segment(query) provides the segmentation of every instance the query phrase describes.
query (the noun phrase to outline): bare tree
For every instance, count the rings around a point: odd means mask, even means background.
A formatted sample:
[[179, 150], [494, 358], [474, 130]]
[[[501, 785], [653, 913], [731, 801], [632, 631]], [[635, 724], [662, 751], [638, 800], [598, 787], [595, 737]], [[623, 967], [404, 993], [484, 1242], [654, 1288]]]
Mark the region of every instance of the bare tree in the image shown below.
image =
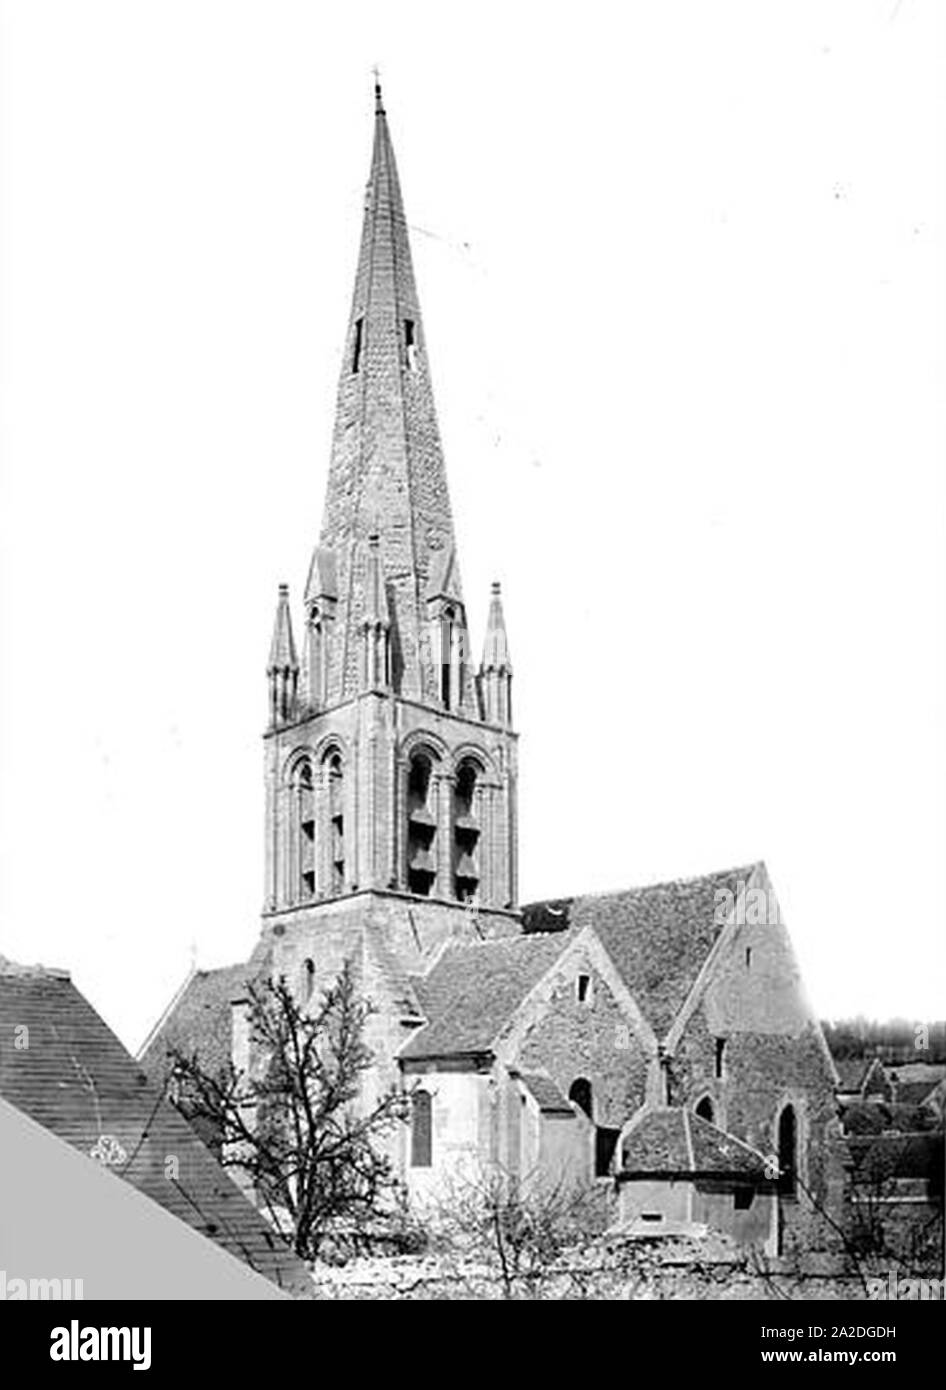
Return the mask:
[[440, 1203], [433, 1224], [442, 1257], [475, 1292], [498, 1289], [504, 1299], [543, 1298], [554, 1287], [556, 1297], [586, 1296], [586, 1287], [600, 1271], [600, 1260], [587, 1258], [610, 1218], [607, 1197], [598, 1187], [545, 1178], [512, 1176], [499, 1165], [489, 1165], [458, 1177]]
[[406, 1116], [407, 1096], [395, 1088], [368, 1102], [362, 1082], [374, 1059], [364, 1040], [364, 1026], [374, 1008], [358, 996], [350, 960], [339, 975], [310, 1012], [299, 1005], [284, 978], [248, 989], [250, 1038], [256, 1063], [246, 1072], [229, 1065], [215, 1075], [204, 1068], [197, 1057], [170, 1050], [184, 1113], [219, 1134], [223, 1165], [241, 1170], [265, 1210], [303, 1258], [314, 1258], [329, 1231], [362, 1227], [388, 1206], [395, 1207], [399, 1187], [390, 1160], [377, 1146]]

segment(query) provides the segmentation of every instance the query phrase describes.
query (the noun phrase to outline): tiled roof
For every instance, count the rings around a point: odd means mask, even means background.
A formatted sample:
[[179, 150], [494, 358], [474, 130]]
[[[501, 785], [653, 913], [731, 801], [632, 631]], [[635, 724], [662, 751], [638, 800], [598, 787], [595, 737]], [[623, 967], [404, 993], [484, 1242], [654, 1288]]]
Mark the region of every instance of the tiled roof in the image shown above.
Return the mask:
[[554, 1113], [575, 1114], [574, 1108], [549, 1077], [537, 1074], [523, 1074], [519, 1077], [535, 1100], [543, 1113]]
[[197, 1054], [205, 1070], [216, 1074], [225, 1068], [231, 1057], [232, 1039], [231, 1002], [245, 992], [247, 982], [255, 978], [254, 967], [245, 964], [195, 971], [176, 1000], [142, 1048], [137, 1061], [153, 1081], [162, 1085], [168, 1072], [168, 1051], [174, 1047], [189, 1056]]
[[852, 1136], [847, 1139], [847, 1146], [853, 1162], [853, 1175], [855, 1182], [872, 1183], [891, 1178], [922, 1178], [932, 1183], [936, 1191], [942, 1193], [943, 1185], [944, 1137], [941, 1130], [937, 1132], [905, 1134], [884, 1134], [872, 1136]]
[[305, 1288], [308, 1282], [302, 1263], [278, 1237], [209, 1152], [183, 1117], [170, 1105], [67, 977], [48, 972], [12, 973], [0, 973], [0, 1096], [81, 1152], [112, 1160], [109, 1166], [152, 1200], [281, 1286]]
[[946, 1077], [946, 1064], [926, 1063], [911, 1063], [898, 1066], [888, 1066], [887, 1072], [895, 1084], [895, 1097], [898, 1102], [915, 1105], [921, 1104]]
[[872, 1060], [861, 1057], [857, 1058], [845, 1057], [841, 1058], [835, 1057], [834, 1061], [841, 1083], [838, 1089], [842, 1091], [852, 1093], [859, 1092], [865, 1078], [867, 1070]]
[[760, 1178], [765, 1175], [765, 1160], [762, 1155], [739, 1139], [683, 1107], [656, 1107], [641, 1110], [626, 1131], [622, 1143], [619, 1176], [721, 1175]]
[[644, 1015], [658, 1034], [665, 1034], [670, 1028], [722, 928], [717, 921], [717, 893], [724, 890], [735, 895], [757, 866], [752, 865], [708, 875], [613, 893], [536, 902], [523, 908], [524, 930], [550, 932], [592, 926]]
[[501, 940], [447, 945], [428, 975], [414, 978], [415, 993], [428, 1023], [413, 1034], [398, 1054], [404, 1059], [487, 1052], [527, 994], [564, 950], [570, 939], [559, 934], [510, 937]]

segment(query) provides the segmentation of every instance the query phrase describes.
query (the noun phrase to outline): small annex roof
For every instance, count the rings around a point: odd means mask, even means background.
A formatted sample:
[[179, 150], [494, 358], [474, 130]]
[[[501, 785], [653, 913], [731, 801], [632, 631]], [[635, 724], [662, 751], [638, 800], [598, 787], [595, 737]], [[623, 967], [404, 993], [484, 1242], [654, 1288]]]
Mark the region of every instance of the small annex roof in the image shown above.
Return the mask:
[[766, 1159], [758, 1151], [685, 1107], [643, 1107], [625, 1129], [621, 1142], [617, 1177], [711, 1177], [725, 1176], [759, 1180], [766, 1177]]
[[531, 1073], [521, 1073], [519, 1079], [533, 1097], [542, 1113], [572, 1115], [576, 1113], [575, 1108], [561, 1092], [552, 1079], [544, 1075]]

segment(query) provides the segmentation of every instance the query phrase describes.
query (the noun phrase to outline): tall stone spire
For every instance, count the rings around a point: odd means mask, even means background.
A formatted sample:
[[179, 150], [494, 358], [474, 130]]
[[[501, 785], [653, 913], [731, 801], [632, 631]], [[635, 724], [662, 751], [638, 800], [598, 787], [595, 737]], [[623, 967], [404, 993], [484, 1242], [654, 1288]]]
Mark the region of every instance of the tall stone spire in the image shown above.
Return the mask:
[[480, 674], [484, 716], [489, 722], [506, 726], [512, 724], [511, 689], [512, 669], [499, 582], [493, 582]]
[[[356, 276], [341, 366], [324, 516], [305, 586], [303, 633], [297, 662], [286, 593], [281, 591], [269, 668], [271, 716], [266, 736], [266, 913], [281, 916], [303, 937], [320, 930], [320, 909], [348, 896], [381, 894], [387, 906], [371, 905], [370, 930], [398, 960], [422, 954], [456, 931], [507, 929], [516, 914], [518, 754], [510, 701], [511, 671], [498, 589], [493, 594], [482, 669], [474, 666], [424, 333], [398, 176], [380, 88], [376, 85], [373, 148]], [[389, 904], [391, 897], [428, 900], [422, 928]], [[322, 946], [313, 937], [311, 958], [328, 969]], [[348, 927], [359, 933], [361, 917], [353, 912]]]
[[[363, 630], [369, 583], [369, 535], [377, 534], [390, 603], [392, 688], [409, 698], [437, 702], [440, 698], [438, 635], [445, 619], [465, 633], [466, 623], [446, 474], [431, 384], [425, 338], [396, 163], [380, 88], [376, 83], [374, 139], [358, 264], [339, 382], [331, 458], [322, 529], [313, 570], [322, 575], [330, 567], [335, 577], [337, 603], [326, 655], [325, 703], [336, 704], [357, 694], [362, 674], [359, 636]], [[475, 694], [468, 675], [454, 694], [452, 707], [475, 712]], [[318, 597], [309, 586], [306, 598], [310, 608]]]
[[279, 587], [277, 606], [267, 668], [270, 694], [270, 718], [273, 725], [295, 718], [296, 709], [299, 666], [292, 628], [288, 586], [282, 583]]

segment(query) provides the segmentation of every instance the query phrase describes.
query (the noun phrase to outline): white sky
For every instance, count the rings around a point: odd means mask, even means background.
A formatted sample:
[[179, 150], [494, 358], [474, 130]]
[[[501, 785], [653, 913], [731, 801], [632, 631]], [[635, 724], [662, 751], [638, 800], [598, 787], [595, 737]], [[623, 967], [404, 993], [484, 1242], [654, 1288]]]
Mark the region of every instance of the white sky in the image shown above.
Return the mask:
[[264, 668], [278, 581], [290, 581], [296, 607], [321, 515], [336, 382], [371, 149], [371, 64], [380, 65], [413, 237], [475, 644], [481, 642], [491, 578], [503, 579], [520, 733], [522, 898], [604, 890], [766, 858], [819, 1011], [943, 1016], [946, 812], [946, 184], [946, 8], [932, 0], [444, 5], [184, 0], [9, 0], [2, 8], [2, 588], [0, 592], [0, 953], [65, 967], [128, 1044], [136, 1045], [187, 971], [192, 941], [204, 966], [245, 958], [255, 941], [262, 890]]

